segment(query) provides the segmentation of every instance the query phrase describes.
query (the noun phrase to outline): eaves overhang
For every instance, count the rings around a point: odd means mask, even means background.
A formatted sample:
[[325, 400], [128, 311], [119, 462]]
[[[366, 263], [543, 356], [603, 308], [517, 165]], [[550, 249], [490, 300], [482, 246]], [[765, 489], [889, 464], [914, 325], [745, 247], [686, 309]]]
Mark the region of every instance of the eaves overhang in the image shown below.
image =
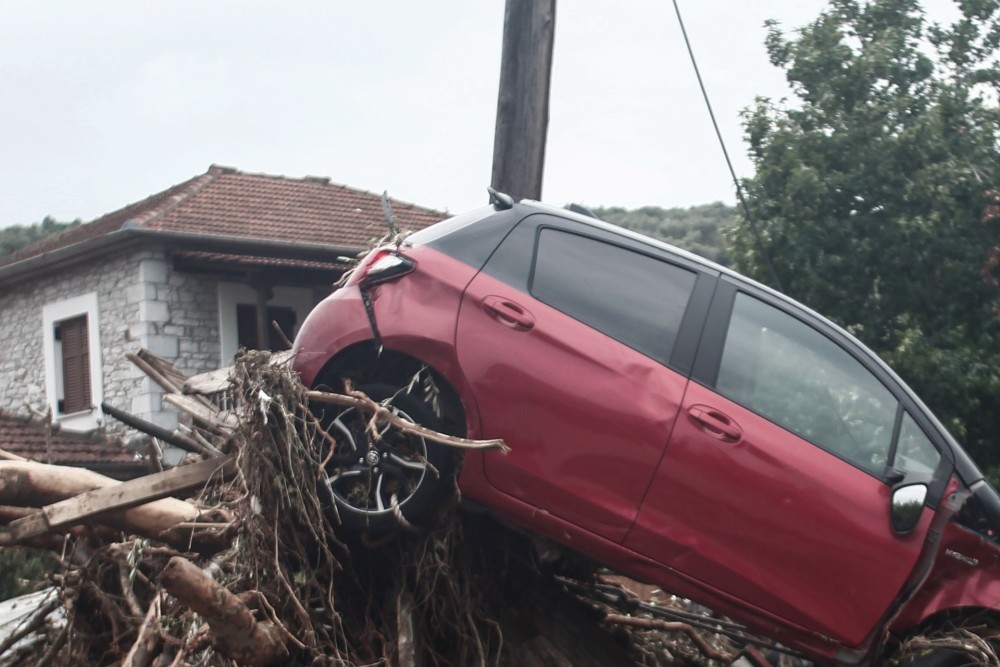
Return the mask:
[[10, 285], [51, 271], [53, 267], [60, 266], [66, 267], [103, 256], [109, 251], [127, 247], [154, 244], [169, 250], [192, 250], [324, 262], [335, 262], [343, 257], [352, 258], [366, 249], [361, 247], [298, 242], [270, 239], [213, 235], [142, 228], [127, 222], [118, 231], [46, 252], [0, 267], [0, 286]]

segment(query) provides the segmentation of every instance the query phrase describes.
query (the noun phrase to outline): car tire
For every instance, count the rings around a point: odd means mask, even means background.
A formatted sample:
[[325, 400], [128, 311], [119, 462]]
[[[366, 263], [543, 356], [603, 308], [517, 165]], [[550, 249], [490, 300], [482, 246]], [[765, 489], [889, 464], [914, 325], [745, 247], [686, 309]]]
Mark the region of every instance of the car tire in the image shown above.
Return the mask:
[[[334, 507], [336, 518], [344, 528], [352, 531], [381, 533], [424, 526], [434, 518], [442, 502], [454, 487], [455, 457], [451, 448], [420, 436], [389, 427], [387, 421], [379, 421], [377, 428], [382, 438], [374, 439], [368, 428], [369, 413], [353, 408], [325, 406], [320, 416], [320, 423], [338, 444], [331, 456], [328, 445], [324, 446], [325, 469], [320, 484], [320, 496]], [[441, 421], [430, 407], [414, 395], [385, 384], [374, 384], [359, 387], [368, 397], [383, 404], [402, 419], [439, 431]]]

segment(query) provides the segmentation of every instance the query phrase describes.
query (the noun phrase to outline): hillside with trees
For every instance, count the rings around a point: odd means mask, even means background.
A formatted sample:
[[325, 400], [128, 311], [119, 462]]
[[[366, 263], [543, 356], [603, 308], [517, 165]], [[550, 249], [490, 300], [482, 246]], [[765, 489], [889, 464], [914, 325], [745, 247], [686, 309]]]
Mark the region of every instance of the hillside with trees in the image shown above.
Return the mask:
[[[649, 206], [629, 210], [622, 207], [606, 207], [593, 209], [595, 213], [603, 220], [666, 242], [725, 265], [729, 263], [722, 231], [736, 223], [735, 208], [719, 202], [684, 208], [680, 207], [668, 208]], [[60, 233], [81, 223], [79, 219], [72, 222], [60, 222], [47, 215], [42, 222], [29, 225], [16, 225], [0, 229], [0, 257], [4, 257], [45, 237]]]
[[667, 209], [655, 206], [647, 206], [630, 210], [619, 207], [594, 208], [594, 213], [603, 220], [669, 243], [724, 265], [730, 264], [722, 231], [736, 224], [735, 208], [719, 202], [686, 208], [676, 207]]
[[14, 225], [0, 229], [0, 258], [10, 255], [18, 250], [44, 238], [61, 232], [80, 224], [80, 219], [70, 222], [60, 222], [47, 215], [41, 222], [28, 225]]

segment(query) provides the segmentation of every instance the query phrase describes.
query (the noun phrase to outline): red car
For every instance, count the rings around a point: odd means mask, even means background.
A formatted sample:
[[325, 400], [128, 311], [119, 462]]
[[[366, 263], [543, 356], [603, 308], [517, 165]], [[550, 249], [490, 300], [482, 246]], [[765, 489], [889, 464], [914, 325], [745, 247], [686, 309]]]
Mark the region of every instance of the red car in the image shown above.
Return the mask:
[[[470, 438], [503, 438], [511, 453], [469, 453], [460, 469], [459, 486], [465, 500], [631, 576], [702, 603], [824, 663], [874, 665], [906, 635], [937, 623], [1000, 611], [1000, 498], [968, 456], [914, 393], [875, 355], [838, 326], [777, 292], [676, 248], [576, 213], [493, 193], [493, 205], [445, 221], [368, 254], [345, 285], [320, 304], [305, 321], [295, 343], [297, 369], [307, 386], [341, 388], [345, 377], [413, 421]], [[345, 525], [388, 530], [402, 518], [418, 522], [453, 487], [451, 451], [412, 435], [370, 443], [359, 415], [345, 409], [325, 414], [326, 424], [343, 444], [330, 461], [327, 481]], [[965, 664], [943, 652], [934, 665]]]

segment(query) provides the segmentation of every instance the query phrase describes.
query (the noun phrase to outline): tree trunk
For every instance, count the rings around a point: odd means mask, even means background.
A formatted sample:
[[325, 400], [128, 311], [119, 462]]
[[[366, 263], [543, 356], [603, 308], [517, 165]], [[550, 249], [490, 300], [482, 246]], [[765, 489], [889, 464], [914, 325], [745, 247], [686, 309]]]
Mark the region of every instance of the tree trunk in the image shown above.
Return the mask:
[[[17, 507], [42, 507], [93, 490], [121, 485], [122, 482], [85, 469], [32, 462], [0, 461], [0, 505], [11, 505]], [[166, 542], [183, 549], [193, 548], [200, 551], [214, 551], [218, 546], [225, 547], [229, 541], [215, 534], [195, 533], [177, 526], [197, 522], [201, 517], [201, 510], [191, 504], [175, 498], [164, 498], [126, 509], [100, 516], [100, 522]], [[12, 512], [5, 509], [4, 516], [9, 517]]]
[[168, 592], [205, 619], [213, 633], [216, 647], [228, 657], [240, 664], [252, 667], [266, 667], [288, 658], [288, 652], [282, 641], [279, 628], [269, 621], [257, 622], [252, 613], [238, 597], [216, 582], [190, 561], [180, 557], [172, 557], [162, 573], [161, 583]]

